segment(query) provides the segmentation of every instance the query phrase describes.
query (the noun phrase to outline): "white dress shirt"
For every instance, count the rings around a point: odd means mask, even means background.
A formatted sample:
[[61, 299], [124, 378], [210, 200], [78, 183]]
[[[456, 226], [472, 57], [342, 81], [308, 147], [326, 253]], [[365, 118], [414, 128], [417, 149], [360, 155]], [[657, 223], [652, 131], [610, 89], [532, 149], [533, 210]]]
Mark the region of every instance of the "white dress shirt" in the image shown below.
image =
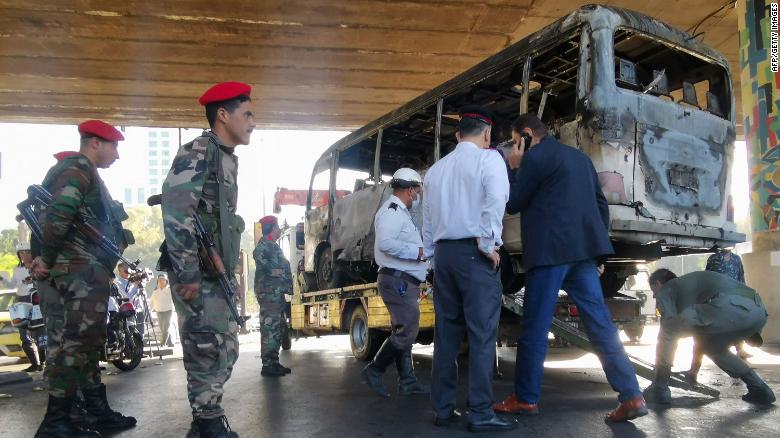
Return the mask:
[[426, 276], [428, 268], [428, 263], [424, 261], [418, 261], [419, 248], [423, 246], [422, 240], [419, 232], [415, 226], [405, 204], [396, 195], [391, 195], [380, 208], [375, 215], [375, 236], [374, 255], [375, 261], [380, 267], [392, 268], [409, 274], [423, 282]]
[[151, 294], [150, 305], [152, 309], [156, 312], [164, 312], [173, 311], [174, 309], [170, 287], [166, 285], [166, 286], [161, 289], [156, 287]]
[[509, 196], [509, 184], [506, 166], [502, 157], [497, 151], [489, 149], [481, 149], [471, 142], [461, 142], [456, 146], [455, 150], [437, 162], [428, 170], [424, 179], [423, 226], [422, 232], [426, 258], [433, 256], [435, 242], [444, 239], [453, 240], [467, 238], [479, 238], [479, 250], [487, 254], [502, 244], [502, 222], [506, 204]]

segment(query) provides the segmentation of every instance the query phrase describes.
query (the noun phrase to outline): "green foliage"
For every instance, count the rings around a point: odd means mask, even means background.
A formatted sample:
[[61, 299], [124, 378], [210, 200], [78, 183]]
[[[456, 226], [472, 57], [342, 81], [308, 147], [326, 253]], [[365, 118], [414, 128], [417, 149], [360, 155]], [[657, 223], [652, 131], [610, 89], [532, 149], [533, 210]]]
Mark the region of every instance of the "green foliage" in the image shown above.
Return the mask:
[[0, 253], [13, 253], [15, 256], [16, 250], [16, 246], [18, 243], [18, 230], [15, 228], [0, 231]]
[[140, 206], [126, 208], [129, 218], [123, 222], [123, 227], [132, 231], [135, 238], [135, 244], [129, 246], [124, 252], [124, 256], [131, 261], [140, 260], [142, 267], [147, 267], [154, 270], [159, 256], [159, 248], [164, 239], [161, 212], [161, 208], [152, 208]]
[[13, 270], [19, 263], [19, 260], [15, 252], [11, 253], [0, 253], [0, 272], [5, 272], [2, 276], [6, 281], [10, 281]]

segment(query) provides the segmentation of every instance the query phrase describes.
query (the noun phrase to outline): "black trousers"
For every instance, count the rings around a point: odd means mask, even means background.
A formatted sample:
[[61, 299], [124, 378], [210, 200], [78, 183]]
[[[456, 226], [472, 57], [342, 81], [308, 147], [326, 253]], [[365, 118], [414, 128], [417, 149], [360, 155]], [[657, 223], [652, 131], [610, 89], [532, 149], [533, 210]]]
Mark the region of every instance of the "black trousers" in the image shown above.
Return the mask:
[[456, 403], [458, 371], [456, 361], [464, 334], [468, 333], [469, 356], [468, 361], [468, 399], [469, 421], [474, 422], [490, 419], [495, 415], [492, 409], [493, 399], [492, 383], [497, 331], [501, 306], [501, 285], [498, 272], [492, 268], [492, 263], [478, 249], [473, 239], [457, 241], [440, 241], [436, 243], [434, 262], [434, 291], [433, 296], [436, 319], [435, 326], [431, 397], [434, 412], [441, 416], [449, 416]]

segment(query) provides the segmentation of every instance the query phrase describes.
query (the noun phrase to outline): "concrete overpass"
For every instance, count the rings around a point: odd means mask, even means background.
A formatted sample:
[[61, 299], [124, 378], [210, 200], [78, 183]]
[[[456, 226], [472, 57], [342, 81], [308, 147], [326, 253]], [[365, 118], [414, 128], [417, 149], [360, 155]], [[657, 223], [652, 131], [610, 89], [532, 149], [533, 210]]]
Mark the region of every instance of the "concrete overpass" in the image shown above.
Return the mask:
[[[255, 85], [258, 126], [270, 128], [355, 128], [404, 103], [578, 7], [593, 1], [551, 0], [467, 0], [345, 1], [315, 0], [264, 1], [244, 0], [184, 0], [167, 2], [94, 0], [24, 1], [0, 0], [0, 122], [76, 123], [86, 118], [103, 118], [122, 125], [174, 127], [200, 127], [205, 122], [196, 98], [212, 83], [235, 79]], [[737, 17], [732, 4], [723, 0], [673, 0], [669, 1], [619, 0], [603, 3], [634, 9], [698, 36], [729, 59], [739, 100], [739, 73]]]

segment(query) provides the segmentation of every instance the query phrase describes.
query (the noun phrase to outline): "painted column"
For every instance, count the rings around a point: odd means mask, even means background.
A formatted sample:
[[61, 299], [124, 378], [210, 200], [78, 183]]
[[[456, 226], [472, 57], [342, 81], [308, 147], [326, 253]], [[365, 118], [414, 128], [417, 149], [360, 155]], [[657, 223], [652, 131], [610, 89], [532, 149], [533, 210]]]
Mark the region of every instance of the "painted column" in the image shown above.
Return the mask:
[[748, 285], [759, 291], [768, 309], [770, 317], [763, 334], [767, 343], [780, 343], [780, 141], [780, 75], [778, 65], [778, 0], [739, 0], [736, 5], [739, 31], [742, 104], [745, 138], [748, 152], [750, 183], [750, 211], [753, 236], [753, 253], [745, 254], [744, 261]]

